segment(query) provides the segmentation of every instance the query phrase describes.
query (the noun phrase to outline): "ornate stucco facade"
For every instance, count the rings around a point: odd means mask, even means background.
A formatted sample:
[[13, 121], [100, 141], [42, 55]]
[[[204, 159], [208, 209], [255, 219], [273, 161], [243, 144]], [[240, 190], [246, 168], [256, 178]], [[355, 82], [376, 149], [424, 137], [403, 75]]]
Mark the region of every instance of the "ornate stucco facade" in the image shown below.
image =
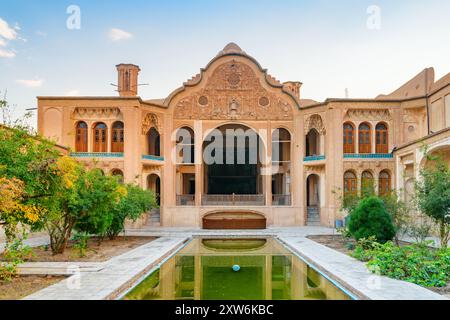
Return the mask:
[[[339, 208], [339, 192], [359, 190], [365, 179], [371, 179], [377, 192], [404, 187], [404, 169], [411, 164], [405, 157], [419, 149], [419, 141], [439, 131], [440, 151], [449, 152], [450, 102], [450, 74], [435, 82], [433, 69], [426, 69], [393, 93], [370, 99], [328, 99], [321, 103], [301, 97], [301, 82], [291, 81], [282, 83], [269, 74], [256, 60], [244, 52], [235, 44], [229, 44], [197, 74], [164, 99], [144, 100], [137, 95], [139, 67], [125, 64], [117, 65], [119, 97], [38, 97], [38, 129], [40, 133], [71, 149], [72, 156], [92, 167], [98, 167], [106, 174], [123, 175], [125, 182], [140, 184], [144, 188], [151, 188], [160, 196], [160, 225], [165, 226], [204, 228], [207, 217], [223, 219], [227, 216], [245, 221], [250, 224], [255, 216], [264, 217], [266, 226], [299, 226], [309, 224], [335, 225], [335, 221], [343, 218]], [[224, 131], [231, 128], [249, 130], [258, 134], [260, 158], [246, 178], [248, 189], [236, 187], [244, 177], [234, 173], [224, 174], [227, 170], [204, 164], [203, 154], [208, 145], [208, 137], [217, 129]], [[181, 138], [180, 129], [192, 140]], [[185, 150], [192, 150], [192, 156], [186, 156]], [[223, 186], [224, 194], [216, 191]], [[233, 181], [238, 192], [233, 192]]]

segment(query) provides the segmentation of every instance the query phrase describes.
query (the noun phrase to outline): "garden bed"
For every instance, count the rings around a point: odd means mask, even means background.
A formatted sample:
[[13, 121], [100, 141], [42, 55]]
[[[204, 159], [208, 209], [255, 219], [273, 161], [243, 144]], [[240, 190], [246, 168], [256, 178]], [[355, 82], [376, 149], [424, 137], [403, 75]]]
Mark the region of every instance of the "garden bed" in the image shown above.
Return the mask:
[[352, 252], [353, 251], [349, 249], [348, 244], [350, 244], [354, 246], [356, 245], [356, 241], [352, 239], [347, 239], [340, 235], [312, 235], [306, 237], [318, 243], [345, 254], [350, 256]]
[[[353, 250], [349, 247], [349, 243], [351, 246], [355, 246], [356, 244], [355, 240], [345, 238], [341, 235], [314, 235], [310, 236], [307, 236], [307, 238], [332, 249], [338, 251], [347, 255], [352, 256]], [[450, 283], [443, 287], [424, 287], [427, 289], [450, 298]], [[411, 245], [408, 242], [400, 241], [399, 245], [402, 246]], [[433, 248], [430, 248], [430, 250], [437, 250]]]
[[88, 246], [85, 253], [85, 256], [81, 257], [78, 249], [74, 248], [74, 242], [70, 241], [64, 253], [63, 254], [53, 255], [49, 246], [43, 246], [32, 248], [32, 255], [24, 261], [28, 262], [104, 262], [115, 256], [117, 256], [154, 240], [154, 237], [118, 237], [114, 240], [104, 239], [103, 241], [99, 242], [98, 238], [93, 237], [88, 240]]
[[60, 281], [66, 278], [63, 276], [21, 276], [12, 279], [12, 281], [8, 282], [4, 281], [0, 281], [0, 300], [18, 300], [23, 298], [33, 293], [43, 289]]

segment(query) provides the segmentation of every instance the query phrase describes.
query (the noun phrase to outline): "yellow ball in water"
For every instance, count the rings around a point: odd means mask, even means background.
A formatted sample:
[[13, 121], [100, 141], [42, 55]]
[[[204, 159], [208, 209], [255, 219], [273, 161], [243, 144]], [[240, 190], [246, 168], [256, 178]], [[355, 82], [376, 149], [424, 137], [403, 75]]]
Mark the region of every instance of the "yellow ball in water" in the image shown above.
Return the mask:
[[240, 266], [238, 265], [233, 265], [232, 269], [234, 270], [232, 271], [238, 272], [240, 270]]

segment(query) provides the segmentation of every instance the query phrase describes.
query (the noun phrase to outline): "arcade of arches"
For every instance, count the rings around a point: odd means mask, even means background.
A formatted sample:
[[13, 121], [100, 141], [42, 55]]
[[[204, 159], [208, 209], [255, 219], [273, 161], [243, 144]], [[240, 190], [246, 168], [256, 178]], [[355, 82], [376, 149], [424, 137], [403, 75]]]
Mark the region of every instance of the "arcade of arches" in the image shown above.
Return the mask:
[[[199, 228], [213, 225], [225, 227], [226, 219], [231, 219], [230, 225], [245, 228], [251, 226], [287, 227], [311, 224], [334, 226], [337, 220], [344, 220], [346, 213], [341, 211], [336, 191], [353, 194], [372, 193], [383, 195], [394, 189], [410, 188], [424, 162], [419, 146], [429, 144], [431, 152], [440, 152], [449, 163], [450, 129], [450, 74], [435, 80], [433, 68], [425, 69], [398, 89], [387, 95], [381, 95], [374, 99], [330, 99], [320, 102], [303, 97], [300, 81], [278, 81], [254, 58], [233, 43], [229, 43], [197, 73], [166, 97], [146, 100], [137, 95], [140, 67], [130, 64], [118, 64], [118, 97], [38, 97], [38, 132], [70, 149], [73, 157], [108, 174], [118, 175], [123, 183], [134, 183], [154, 191], [159, 199], [161, 226]], [[430, 88], [425, 98], [421, 89]]]

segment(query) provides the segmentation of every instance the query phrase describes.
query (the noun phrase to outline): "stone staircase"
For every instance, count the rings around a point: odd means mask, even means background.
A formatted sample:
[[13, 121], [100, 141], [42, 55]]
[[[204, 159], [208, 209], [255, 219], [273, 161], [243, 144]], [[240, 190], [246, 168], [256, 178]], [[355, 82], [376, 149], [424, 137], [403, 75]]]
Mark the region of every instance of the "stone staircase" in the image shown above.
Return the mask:
[[148, 221], [146, 225], [147, 226], [153, 227], [160, 226], [160, 209], [158, 208], [154, 209], [153, 208], [150, 212]]
[[315, 206], [311, 206], [307, 208], [307, 225], [310, 226], [319, 226], [321, 225], [320, 216], [320, 211], [319, 207]]

